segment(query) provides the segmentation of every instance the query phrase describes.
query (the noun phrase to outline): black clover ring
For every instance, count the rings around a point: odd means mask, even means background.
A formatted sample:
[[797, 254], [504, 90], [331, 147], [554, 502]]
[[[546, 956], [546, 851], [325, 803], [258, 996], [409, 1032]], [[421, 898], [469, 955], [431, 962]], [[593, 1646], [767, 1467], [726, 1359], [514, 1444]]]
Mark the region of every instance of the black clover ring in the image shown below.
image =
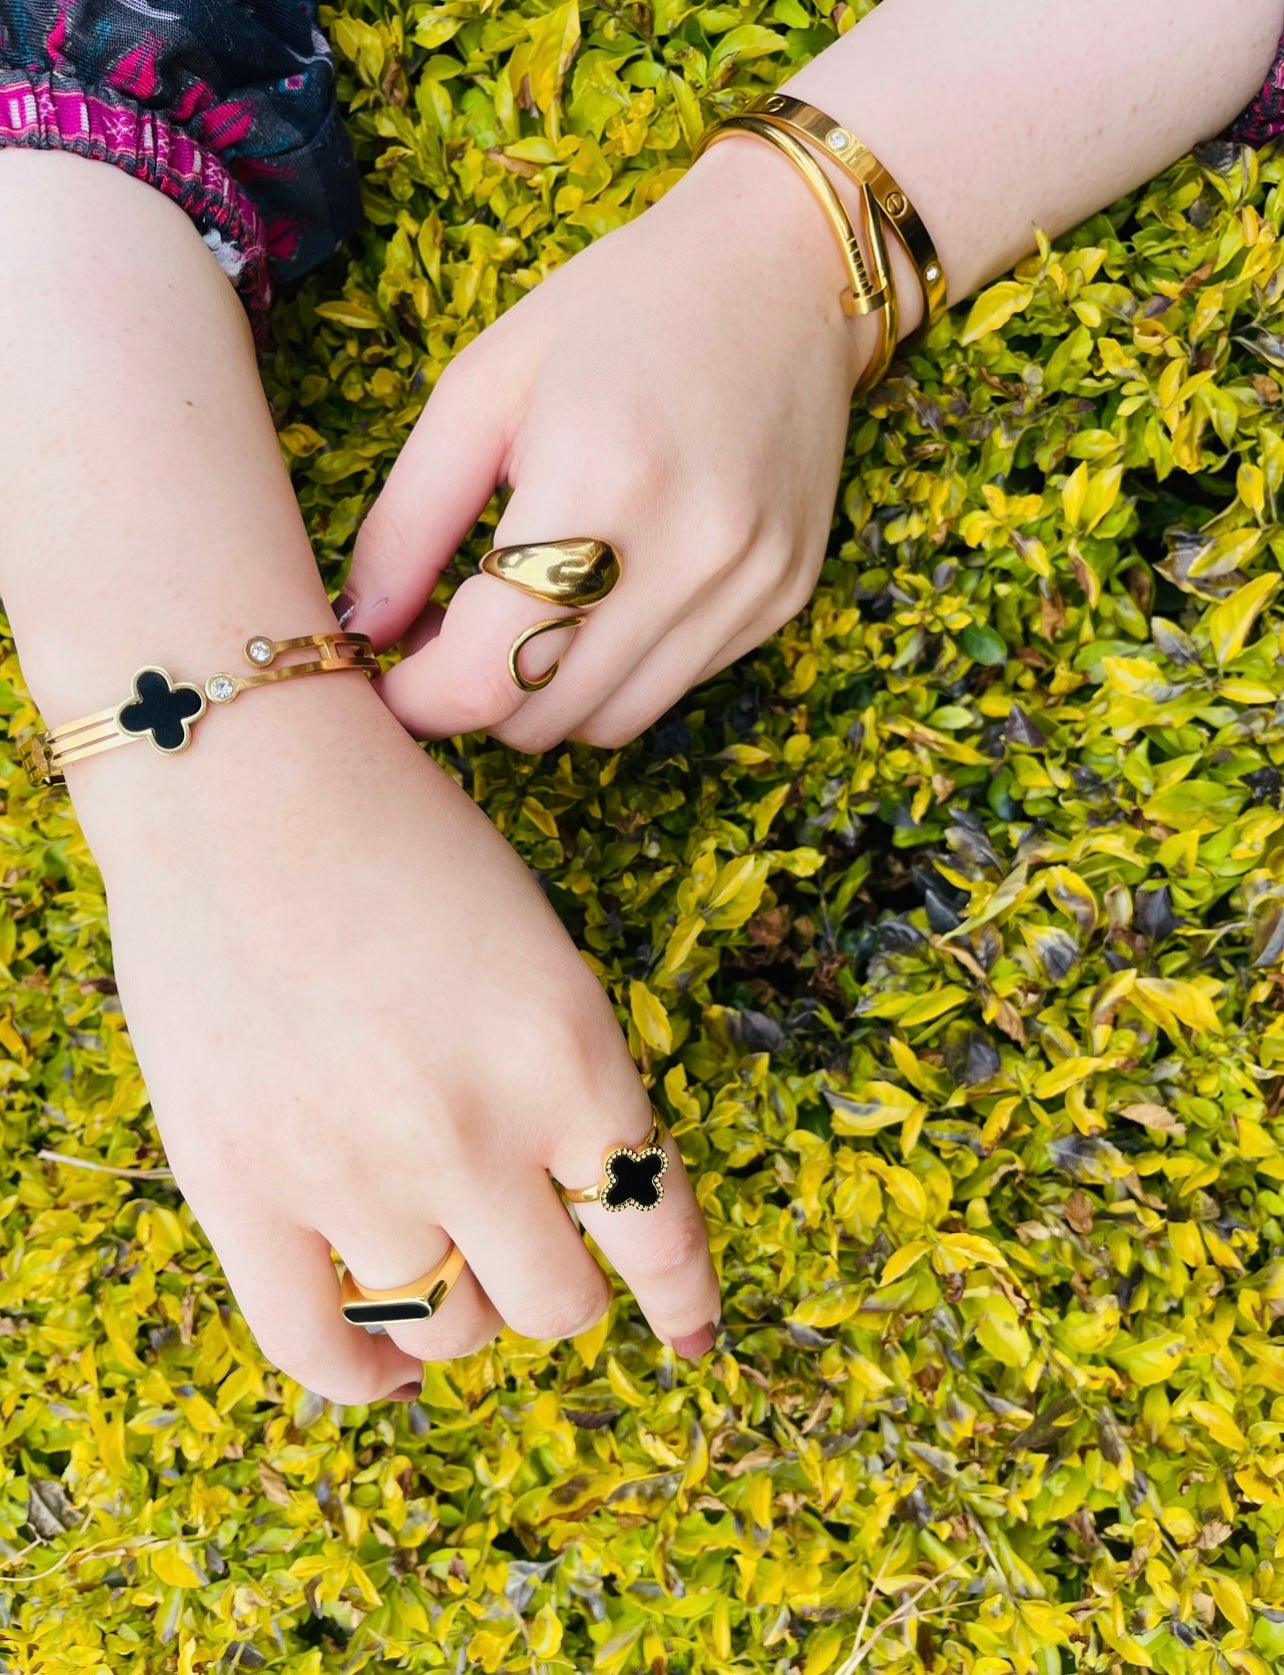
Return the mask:
[[662, 1176], [668, 1167], [667, 1153], [657, 1144], [651, 1144], [639, 1151], [622, 1145], [607, 1153], [604, 1159], [605, 1184], [600, 1200], [607, 1210], [620, 1210], [632, 1205], [642, 1210], [654, 1208], [663, 1198]]
[[156, 666], [146, 666], [136, 672], [133, 678], [134, 699], [125, 701], [117, 711], [117, 724], [124, 733], [149, 737], [151, 743], [162, 752], [173, 753], [185, 749], [191, 740], [191, 723], [203, 713], [206, 707], [206, 696], [200, 688], [187, 683], [174, 683], [166, 670]]

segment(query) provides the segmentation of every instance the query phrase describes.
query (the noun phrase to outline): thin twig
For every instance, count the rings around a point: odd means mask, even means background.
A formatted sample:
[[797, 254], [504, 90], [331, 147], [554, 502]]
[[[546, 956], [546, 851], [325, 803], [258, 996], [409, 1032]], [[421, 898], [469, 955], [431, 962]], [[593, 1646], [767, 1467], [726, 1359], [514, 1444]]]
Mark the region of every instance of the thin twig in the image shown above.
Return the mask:
[[[834, 1675], [854, 1675], [885, 1630], [899, 1621], [905, 1621], [920, 1601], [954, 1571], [966, 1562], [966, 1555], [959, 1557], [943, 1570], [931, 1577], [909, 1598], [896, 1607], [883, 1622], [875, 1626], [867, 1641], [863, 1641], [878, 1583], [882, 1578], [891, 1556], [889, 1552], [870, 1588], [857, 1628], [853, 1650]], [[948, 1609], [948, 1606], [930, 1609]], [[920, 1615], [930, 1614], [922, 1611]]]
[[133, 1168], [108, 1165], [98, 1161], [74, 1156], [50, 1149], [42, 1149], [36, 1154], [39, 1158], [105, 1173], [115, 1176], [144, 1180], [174, 1180], [173, 1173], [168, 1167], [146, 1168]]

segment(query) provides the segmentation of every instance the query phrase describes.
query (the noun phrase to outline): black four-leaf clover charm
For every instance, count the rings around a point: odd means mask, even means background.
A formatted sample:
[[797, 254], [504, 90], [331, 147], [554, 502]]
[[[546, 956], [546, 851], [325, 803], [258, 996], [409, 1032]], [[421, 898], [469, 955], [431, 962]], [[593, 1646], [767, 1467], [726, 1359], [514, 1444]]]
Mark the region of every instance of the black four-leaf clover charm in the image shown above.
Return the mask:
[[639, 1151], [620, 1146], [607, 1154], [604, 1160], [606, 1183], [601, 1195], [601, 1201], [608, 1210], [619, 1210], [633, 1205], [644, 1211], [655, 1207], [663, 1197], [662, 1176], [668, 1165], [667, 1153], [657, 1144], [652, 1144]]
[[117, 723], [124, 732], [137, 735], [148, 735], [159, 750], [170, 752], [180, 751], [189, 743], [191, 722], [202, 713], [206, 705], [205, 695], [198, 687], [185, 683], [174, 683], [164, 669], [149, 666], [137, 671], [133, 679], [134, 700], [122, 704], [117, 713]]

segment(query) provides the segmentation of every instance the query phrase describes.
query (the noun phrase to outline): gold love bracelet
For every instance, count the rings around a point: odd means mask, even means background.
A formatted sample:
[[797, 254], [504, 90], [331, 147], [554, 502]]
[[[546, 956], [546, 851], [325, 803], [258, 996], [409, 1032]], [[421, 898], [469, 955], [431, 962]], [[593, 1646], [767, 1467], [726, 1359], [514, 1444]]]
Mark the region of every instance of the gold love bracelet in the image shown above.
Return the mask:
[[[133, 674], [131, 696], [120, 703], [49, 730], [38, 731], [17, 742], [19, 757], [34, 787], [66, 783], [62, 769], [67, 764], [125, 744], [145, 740], [163, 754], [173, 755], [190, 747], [193, 728], [210, 706], [230, 704], [245, 689], [288, 679], [353, 669], [378, 674], [380, 667], [368, 635], [334, 632], [276, 640], [254, 634], [244, 643], [243, 656], [256, 672], [248, 675], [213, 674], [202, 686], [174, 680], [164, 668], [147, 664]], [[317, 650], [319, 657], [272, 667], [279, 654], [305, 648]]]
[[[844, 314], [873, 314], [877, 333], [876, 348], [853, 393], [872, 387], [885, 376], [897, 348], [899, 309], [880, 218], [885, 218], [913, 267], [922, 295], [922, 319], [908, 342], [919, 340], [947, 305], [948, 282], [941, 260], [922, 220], [906, 192], [868, 147], [846, 126], [815, 106], [781, 92], [761, 93], [732, 114], [714, 120], [699, 137], [690, 155], [693, 163], [705, 149], [729, 132], [744, 131], [771, 143], [791, 160], [818, 200], [835, 233], [848, 270], [849, 283], [839, 295]], [[812, 142], [857, 184], [862, 231], [871, 251], [872, 278], [846, 206], [802, 141]]]

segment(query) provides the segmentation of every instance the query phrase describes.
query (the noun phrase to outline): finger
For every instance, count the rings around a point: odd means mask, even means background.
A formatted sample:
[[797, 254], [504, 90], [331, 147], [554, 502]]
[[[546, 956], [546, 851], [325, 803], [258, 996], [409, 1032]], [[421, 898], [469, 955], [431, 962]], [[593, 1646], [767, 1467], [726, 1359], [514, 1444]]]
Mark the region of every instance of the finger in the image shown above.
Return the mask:
[[434, 602], [429, 602], [402, 637], [400, 644], [404, 655], [409, 656], [431, 641], [440, 633], [445, 614], [444, 607]]
[[[388, 1289], [401, 1286], [430, 1271], [446, 1255], [451, 1242], [442, 1228], [425, 1219], [407, 1222], [398, 1217], [385, 1217], [334, 1230], [332, 1242], [355, 1279], [371, 1289]], [[495, 1337], [504, 1323], [469, 1267], [465, 1266], [432, 1316], [428, 1320], [388, 1323], [384, 1330], [401, 1349], [423, 1361], [438, 1361], [471, 1354]], [[348, 1330], [363, 1330], [349, 1325]]]
[[515, 1165], [501, 1171], [497, 1169], [474, 1181], [472, 1190], [461, 1192], [442, 1217], [450, 1234], [464, 1250], [480, 1284], [507, 1324], [516, 1332], [541, 1341], [576, 1336], [602, 1317], [612, 1299], [609, 1281], [587, 1248], [546, 1173]]
[[[483, 574], [470, 577], [456, 590], [439, 629], [417, 649], [377, 677], [372, 684], [385, 704], [415, 738], [438, 738], [490, 728], [519, 710], [528, 696], [513, 680], [508, 667], [509, 650], [519, 635], [536, 623], [562, 617], [573, 618], [575, 613], [521, 593], [499, 579]], [[578, 629], [569, 628], [540, 635], [521, 650], [519, 668], [528, 679], [538, 679], [562, 654]]]
[[[621, 579], [609, 597], [593, 610], [552, 685], [491, 729], [496, 739], [529, 753], [545, 750], [570, 737], [610, 747], [628, 742], [682, 697], [729, 633], [758, 617], [774, 567], [769, 548], [758, 544], [760, 520], [751, 508], [743, 528], [704, 536], [686, 522], [678, 533], [659, 523], [637, 529], [621, 552]], [[677, 579], [665, 557], [675, 545], [704, 555]], [[610, 720], [604, 729], [593, 724], [600, 715]]]
[[393, 644], [419, 614], [445, 568], [504, 477], [521, 380], [515, 376], [496, 378], [481, 374], [478, 360], [463, 353], [447, 365], [360, 529], [343, 595], [356, 604], [351, 614], [340, 618], [345, 629], [369, 634], [379, 651]]
[[[718, 1280], [709, 1249], [707, 1229], [677, 1144], [667, 1132], [663, 1148], [669, 1163], [660, 1179], [663, 1196], [655, 1207], [643, 1211], [632, 1206], [612, 1212], [596, 1202], [575, 1205], [577, 1216], [632, 1291], [657, 1336], [685, 1353], [706, 1334], [709, 1341], [694, 1353], [712, 1345], [712, 1333], [721, 1315]], [[640, 1147], [653, 1119], [639, 1083], [639, 1096], [629, 1117], [603, 1111], [594, 1137], [586, 1124], [566, 1133], [550, 1163], [552, 1178], [573, 1189], [585, 1188], [601, 1177], [603, 1152], [617, 1144]]]
[[[375, 688], [386, 705], [415, 738], [436, 738], [495, 727], [521, 710], [531, 696], [515, 683], [509, 669], [509, 652], [519, 636], [539, 623], [577, 616], [575, 610], [532, 597], [496, 577], [480, 574], [465, 581], [453, 596], [439, 632], [375, 680]], [[611, 535], [594, 516], [587, 494], [577, 494], [545, 455], [523, 463], [522, 474], [495, 529], [492, 546], [502, 547], [589, 533], [610, 541]], [[577, 660], [579, 639], [592, 624], [588, 617], [581, 627], [549, 631], [530, 641], [519, 653], [519, 668], [528, 680], [539, 680], [573, 648]], [[564, 680], [567, 669], [558, 667], [556, 681]]]
[[[685, 634], [672, 633], [610, 695], [608, 701], [574, 724], [569, 736], [600, 749], [618, 749], [635, 740], [705, 680], [732, 661], [725, 648], [715, 656], [709, 656], [709, 642], [716, 629], [702, 625]], [[512, 730], [520, 736], [511, 737], [507, 728], [497, 729], [496, 737], [515, 748], [525, 748], [520, 735], [527, 718], [522, 717]], [[534, 731], [537, 723], [527, 723]]]
[[338, 1308], [339, 1279], [325, 1238], [313, 1229], [256, 1221], [244, 1221], [217, 1246], [224, 1272], [238, 1304], [266, 1359], [307, 1389], [330, 1400], [349, 1405], [365, 1404], [388, 1397], [411, 1382], [417, 1390], [422, 1380], [422, 1366], [389, 1338], [375, 1338], [345, 1322]]
[[629, 596], [617, 599], [623, 583], [598, 610], [605, 614], [614, 606], [617, 616], [596, 615], [581, 633], [585, 637], [556, 679], [557, 691], [537, 695], [511, 718], [493, 729], [496, 739], [524, 752], [543, 750], [569, 737], [603, 748], [618, 748], [634, 739], [685, 695], [731, 631], [758, 613], [762, 586], [748, 561], [735, 572], [689, 597], [678, 621], [669, 625], [656, 642], [629, 630], [636, 614]]

